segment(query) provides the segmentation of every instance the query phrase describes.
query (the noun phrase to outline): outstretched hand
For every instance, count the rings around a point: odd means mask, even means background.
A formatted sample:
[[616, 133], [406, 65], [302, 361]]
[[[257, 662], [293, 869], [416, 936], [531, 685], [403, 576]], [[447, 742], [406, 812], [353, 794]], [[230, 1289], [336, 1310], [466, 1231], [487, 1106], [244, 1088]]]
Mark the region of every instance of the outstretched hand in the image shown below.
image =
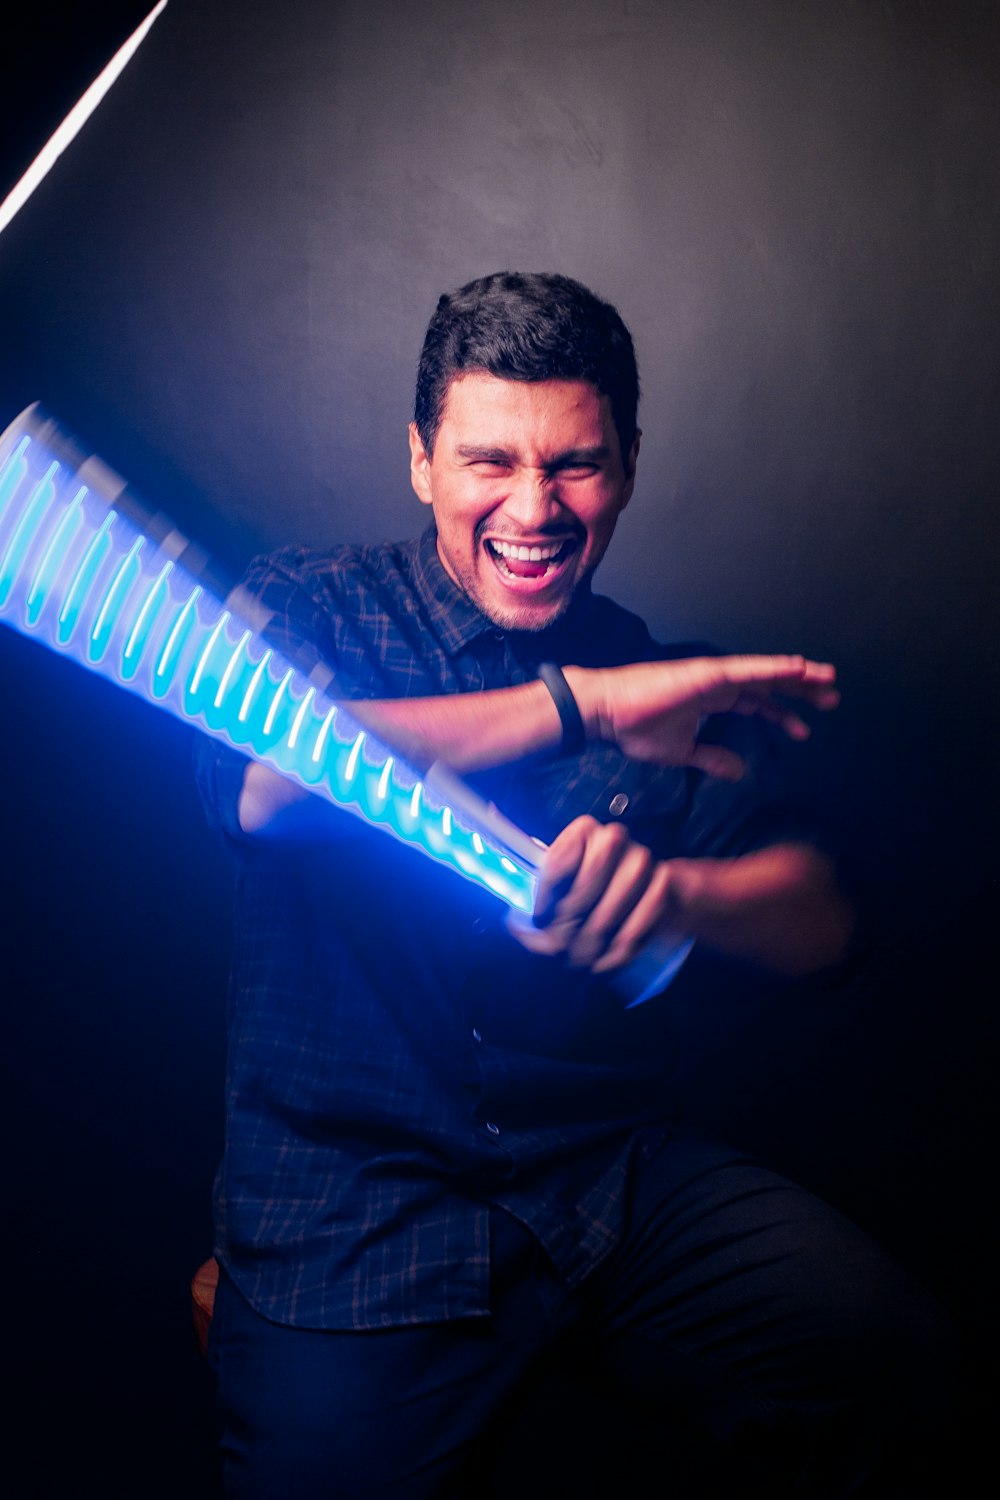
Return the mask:
[[643, 663], [605, 670], [567, 669], [567, 675], [587, 723], [589, 736], [615, 743], [628, 757], [661, 765], [690, 766], [726, 780], [739, 780], [745, 768], [740, 757], [727, 747], [699, 742], [698, 734], [705, 717], [720, 713], [759, 714], [794, 739], [803, 740], [811, 733], [807, 722], [782, 698], [793, 698], [822, 711], [836, 707], [841, 697], [835, 686], [835, 667], [796, 655], [732, 655]]

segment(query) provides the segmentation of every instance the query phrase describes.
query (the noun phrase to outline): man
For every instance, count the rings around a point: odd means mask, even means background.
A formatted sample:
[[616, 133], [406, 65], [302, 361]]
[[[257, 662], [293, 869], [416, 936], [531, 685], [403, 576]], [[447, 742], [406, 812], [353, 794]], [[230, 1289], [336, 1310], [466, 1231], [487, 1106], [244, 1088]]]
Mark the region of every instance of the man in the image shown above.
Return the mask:
[[273, 614], [275, 641], [317, 649], [363, 720], [410, 759], [446, 761], [545, 846], [535, 917], [505, 920], [495, 900], [314, 799], [269, 770], [207, 745], [199, 750], [203, 796], [238, 857], [226, 1152], [217, 1183], [219, 1291], [213, 1328], [229, 1493], [241, 1497], [481, 1495], [513, 1414], [549, 1362], [563, 1357], [585, 1371], [584, 1388], [638, 1405], [657, 1424], [672, 1494], [721, 1494], [732, 1481], [771, 1495], [846, 1496], [873, 1471], [905, 1417], [929, 1412], [948, 1385], [949, 1341], [942, 1319], [859, 1232], [822, 1204], [737, 1152], [688, 1137], [673, 1118], [669, 1089], [671, 993], [629, 1008], [611, 983], [637, 955], [694, 944], [677, 984], [696, 983], [698, 963], [713, 951], [791, 979], [834, 968], [849, 949], [855, 918], [832, 861], [782, 775], [779, 742], [809, 733], [794, 704], [825, 711], [837, 703], [833, 668], [796, 657], [720, 657], [702, 648], [657, 646], [637, 617], [591, 592], [591, 580], [633, 491], [639, 445], [633, 342], [616, 310], [567, 277], [499, 273], [441, 298], [423, 344], [410, 440], [412, 485], [433, 521], [417, 542], [314, 553], [292, 547], [253, 565], [248, 582]]

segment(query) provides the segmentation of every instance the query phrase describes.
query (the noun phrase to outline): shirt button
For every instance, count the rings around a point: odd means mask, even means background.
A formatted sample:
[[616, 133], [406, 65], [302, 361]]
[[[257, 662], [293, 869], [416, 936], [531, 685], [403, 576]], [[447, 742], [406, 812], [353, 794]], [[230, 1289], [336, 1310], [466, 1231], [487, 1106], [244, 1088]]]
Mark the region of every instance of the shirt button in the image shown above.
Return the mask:
[[500, 1132], [499, 1126], [495, 1123], [489, 1120], [486, 1124], [486, 1128], [488, 1132], [495, 1136], [499, 1136]]
[[480, 1043], [482, 1040], [481, 1034], [478, 1028], [474, 1027], [472, 1030], [472, 1038], [476, 1043]]
[[623, 792], [618, 792], [612, 798], [609, 805], [609, 811], [612, 815], [617, 817], [622, 815], [626, 810], [629, 804], [629, 797]]

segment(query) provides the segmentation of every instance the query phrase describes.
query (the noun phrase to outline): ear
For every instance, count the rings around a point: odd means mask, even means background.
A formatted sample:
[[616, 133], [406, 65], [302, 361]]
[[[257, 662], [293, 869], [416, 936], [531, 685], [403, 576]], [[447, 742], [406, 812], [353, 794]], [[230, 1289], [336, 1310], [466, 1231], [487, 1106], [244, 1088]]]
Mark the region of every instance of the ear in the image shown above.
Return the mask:
[[410, 476], [413, 489], [421, 503], [428, 505], [432, 504], [432, 494], [430, 474], [431, 460], [426, 451], [415, 424], [411, 422], [409, 426], [410, 466]]
[[625, 481], [621, 509], [624, 510], [632, 495], [634, 487], [637, 461], [641, 439], [641, 430], [637, 430], [635, 439], [630, 451], [625, 469]]

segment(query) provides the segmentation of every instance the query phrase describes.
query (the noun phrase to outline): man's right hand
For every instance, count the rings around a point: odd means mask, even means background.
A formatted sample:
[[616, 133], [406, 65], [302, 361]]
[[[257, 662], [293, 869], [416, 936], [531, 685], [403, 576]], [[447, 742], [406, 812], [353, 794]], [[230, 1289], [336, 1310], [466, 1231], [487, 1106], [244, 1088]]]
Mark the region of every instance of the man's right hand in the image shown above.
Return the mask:
[[739, 756], [725, 747], [699, 742], [698, 735], [704, 718], [719, 713], [759, 714], [799, 741], [808, 737], [810, 728], [800, 714], [780, 700], [784, 697], [796, 698], [816, 709], [828, 711], [839, 703], [834, 666], [797, 656], [761, 655], [731, 655], [634, 664], [610, 669], [564, 668], [565, 675], [580, 708], [588, 738], [614, 743], [630, 758], [666, 766], [690, 766], [726, 780], [739, 780], [745, 768]]

